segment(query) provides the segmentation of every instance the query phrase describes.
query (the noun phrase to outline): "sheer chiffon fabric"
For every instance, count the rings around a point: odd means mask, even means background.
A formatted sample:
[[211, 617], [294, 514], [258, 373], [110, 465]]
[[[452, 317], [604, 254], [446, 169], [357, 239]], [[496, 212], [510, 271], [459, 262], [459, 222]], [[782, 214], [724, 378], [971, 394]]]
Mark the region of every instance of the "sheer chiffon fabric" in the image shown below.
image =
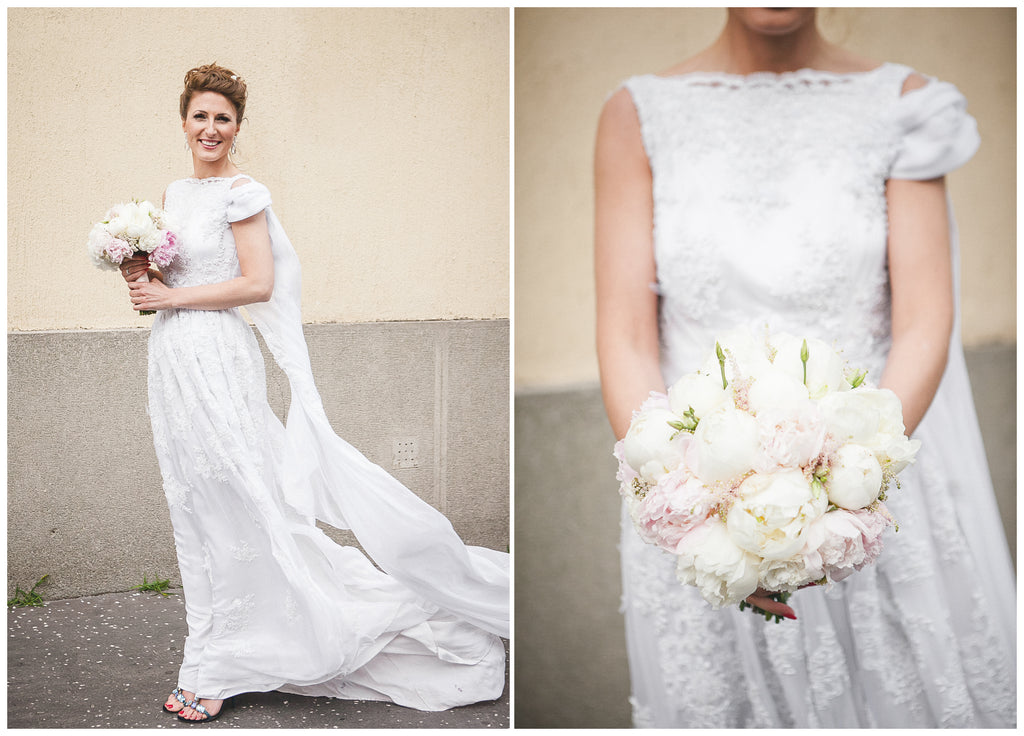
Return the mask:
[[[175, 181], [167, 190], [166, 208], [178, 226], [182, 254], [164, 273], [170, 287], [225, 281], [240, 274], [230, 223], [265, 211], [276, 265], [272, 301], [247, 308], [290, 382], [292, 398], [285, 427], [267, 404], [263, 358], [251, 328], [238, 310], [166, 310], [157, 314], [149, 342], [149, 402], [155, 445], [171, 515], [185, 595], [188, 632], [178, 685], [205, 698], [224, 698], [241, 692], [274, 690], [351, 699], [386, 700], [422, 710], [438, 710], [499, 697], [504, 687], [505, 653], [501, 638], [509, 636], [508, 554], [463, 545], [446, 518], [332, 432], [313, 380], [299, 312], [300, 275], [297, 256], [272, 210], [268, 189], [254, 180], [236, 178]], [[357, 549], [336, 544], [315, 525], [316, 519], [353, 532], [373, 562]]]
[[[830, 587], [800, 591], [791, 599], [799, 620], [774, 624], [736, 609], [715, 611], [674, 578], [674, 557], [640, 541], [624, 513], [621, 540], [625, 618], [635, 725], [650, 727], [1008, 727], [1015, 724], [1015, 594], [1013, 570], [984, 455], [957, 326], [941, 388], [915, 435], [923, 444], [916, 463], [901, 474], [901, 488], [891, 490], [887, 504], [899, 523], [877, 563]], [[925, 179], [940, 176], [966, 162], [978, 147], [977, 129], [957, 88], [931, 78], [923, 88], [901, 95], [910, 68], [887, 63], [869, 72], [844, 75], [808, 70], [784, 74], [643, 76], [625, 82], [636, 108], [653, 177], [654, 223], [664, 378], [668, 384], [699, 366], [718, 333], [737, 325], [815, 336], [842, 348], [849, 362], [879, 378], [891, 340], [885, 187], [889, 178]]]

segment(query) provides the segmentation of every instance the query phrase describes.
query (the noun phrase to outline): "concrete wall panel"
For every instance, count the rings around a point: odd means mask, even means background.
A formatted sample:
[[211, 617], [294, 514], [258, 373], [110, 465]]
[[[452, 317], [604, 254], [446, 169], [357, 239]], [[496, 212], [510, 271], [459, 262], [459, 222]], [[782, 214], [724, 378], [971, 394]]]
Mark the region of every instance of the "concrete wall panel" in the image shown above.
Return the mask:
[[[124, 590], [155, 574], [179, 582], [171, 529], [146, 412], [146, 330], [11, 333], [8, 338], [8, 591], [27, 587], [48, 572], [51, 582], [41, 591], [49, 599]], [[508, 321], [470, 321], [312, 325], [305, 327], [313, 368], [329, 419], [340, 435], [427, 501], [443, 510], [467, 542], [505, 551], [509, 545], [508, 439], [509, 413]], [[277, 415], [284, 418], [289, 394], [286, 378], [268, 356], [268, 396]], [[419, 450], [417, 467], [394, 468], [393, 454], [395, 438], [416, 438]], [[333, 537], [351, 543], [351, 535], [330, 530]]]

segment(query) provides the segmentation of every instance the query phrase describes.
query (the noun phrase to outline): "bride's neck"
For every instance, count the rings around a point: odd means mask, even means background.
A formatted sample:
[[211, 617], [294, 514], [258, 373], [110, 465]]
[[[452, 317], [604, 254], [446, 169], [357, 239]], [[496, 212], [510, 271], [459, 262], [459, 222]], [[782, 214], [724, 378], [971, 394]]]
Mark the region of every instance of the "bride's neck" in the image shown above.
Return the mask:
[[725, 71], [736, 74], [747, 74], [760, 71], [777, 72], [792, 71], [803, 68], [818, 68], [826, 55], [829, 45], [820, 34], [813, 20], [788, 33], [776, 35], [759, 32], [748, 27], [731, 13], [718, 40], [707, 50], [717, 57], [718, 65]]
[[193, 157], [193, 164], [194, 176], [196, 179], [215, 178], [227, 178], [239, 173], [239, 169], [225, 157], [217, 161], [212, 163], [199, 160]]

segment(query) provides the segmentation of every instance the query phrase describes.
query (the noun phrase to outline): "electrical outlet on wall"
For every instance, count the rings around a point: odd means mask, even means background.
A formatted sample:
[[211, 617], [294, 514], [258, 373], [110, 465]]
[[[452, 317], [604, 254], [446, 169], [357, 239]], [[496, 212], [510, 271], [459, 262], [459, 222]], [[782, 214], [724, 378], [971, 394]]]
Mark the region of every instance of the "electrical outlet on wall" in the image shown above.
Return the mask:
[[411, 468], [418, 467], [418, 441], [414, 438], [399, 438], [394, 440], [393, 449], [393, 467], [398, 468]]

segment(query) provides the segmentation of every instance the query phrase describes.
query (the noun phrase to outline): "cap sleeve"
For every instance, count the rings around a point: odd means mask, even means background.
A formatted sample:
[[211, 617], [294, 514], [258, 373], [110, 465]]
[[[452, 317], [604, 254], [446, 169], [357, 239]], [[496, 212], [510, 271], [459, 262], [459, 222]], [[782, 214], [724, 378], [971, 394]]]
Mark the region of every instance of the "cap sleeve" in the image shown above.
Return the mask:
[[263, 185], [254, 181], [250, 181], [244, 184], [230, 189], [227, 208], [227, 219], [230, 223], [246, 219], [262, 211], [271, 205], [271, 198], [269, 190]]
[[900, 131], [900, 146], [890, 173], [890, 178], [920, 180], [939, 177], [965, 164], [977, 150], [980, 140], [975, 119], [966, 112], [967, 101], [955, 86], [949, 83], [931, 79], [927, 85], [904, 94], [897, 102], [897, 121]]

